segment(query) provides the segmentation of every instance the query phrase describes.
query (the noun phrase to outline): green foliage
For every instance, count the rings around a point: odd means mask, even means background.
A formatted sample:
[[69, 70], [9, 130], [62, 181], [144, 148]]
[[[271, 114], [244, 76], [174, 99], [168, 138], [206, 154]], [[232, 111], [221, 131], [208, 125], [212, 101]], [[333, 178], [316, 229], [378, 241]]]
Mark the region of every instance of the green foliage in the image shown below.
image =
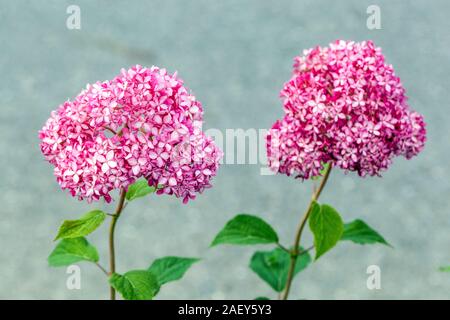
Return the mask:
[[450, 266], [442, 266], [444, 267], [440, 267], [439, 270], [442, 272], [450, 272]]
[[[288, 275], [290, 263], [290, 254], [284, 250], [277, 248], [271, 251], [261, 251], [255, 252], [251, 259], [250, 267], [256, 274], [273, 288], [276, 292], [282, 292], [285, 287]], [[294, 276], [307, 267], [311, 261], [311, 258], [308, 252], [303, 252], [303, 248], [299, 248], [300, 255], [297, 258], [295, 269]]]
[[54, 267], [65, 266], [70, 265], [77, 262], [82, 261], [98, 262], [99, 258], [96, 248], [91, 245], [85, 238], [81, 237], [77, 238], [70, 238], [61, 240], [48, 258], [49, 265]]
[[278, 243], [278, 236], [272, 227], [262, 219], [258, 217], [246, 214], [239, 214], [227, 223], [223, 229], [219, 233], [212, 242], [211, 247], [220, 244], [231, 244], [242, 245], [257, 244]]
[[344, 228], [342, 220], [337, 211], [332, 207], [328, 205], [320, 205], [316, 202], [314, 202], [309, 220], [309, 225], [314, 237], [314, 243], [316, 252], [315, 259], [316, 260], [325, 253], [335, 246], [336, 244], [341, 238]]
[[87, 213], [77, 220], [68, 220], [64, 221], [60, 227], [57, 235], [55, 241], [59, 239], [77, 238], [85, 236], [89, 234], [99, 227], [102, 224], [106, 217], [106, 213], [100, 210], [94, 210]]
[[133, 270], [129, 271], [122, 275], [115, 273], [110, 277], [109, 282], [113, 288], [114, 288], [121, 294], [124, 299], [129, 300], [151, 300], [159, 292], [160, 286], [155, 275], [150, 272], [146, 270]]
[[182, 278], [185, 273], [195, 262], [200, 260], [196, 258], [168, 257], [163, 257], [165, 258], [156, 259], [148, 269], [149, 270], [134, 270], [127, 272], [123, 275], [115, 273], [111, 276], [109, 281], [112, 287], [116, 289], [126, 300], [149, 300], [153, 299], [159, 291], [161, 286], [168, 282], [177, 280]]
[[340, 240], [349, 240], [355, 243], [360, 244], [368, 244], [379, 243], [384, 244], [390, 246], [390, 244], [376, 231], [369, 226], [363, 221], [358, 219], [348, 223], [344, 224], [344, 230]]
[[168, 282], [178, 280], [182, 278], [183, 276], [192, 265], [201, 259], [196, 258], [192, 258], [174, 257], [170, 256], [165, 258], [156, 259], [148, 269], [156, 278], [159, 284], [162, 285]]
[[149, 186], [147, 181], [144, 179], [140, 179], [133, 184], [128, 187], [128, 190], [126, 194], [126, 199], [129, 201], [135, 200], [135, 199], [146, 196], [147, 195], [156, 191], [156, 188], [152, 186]]

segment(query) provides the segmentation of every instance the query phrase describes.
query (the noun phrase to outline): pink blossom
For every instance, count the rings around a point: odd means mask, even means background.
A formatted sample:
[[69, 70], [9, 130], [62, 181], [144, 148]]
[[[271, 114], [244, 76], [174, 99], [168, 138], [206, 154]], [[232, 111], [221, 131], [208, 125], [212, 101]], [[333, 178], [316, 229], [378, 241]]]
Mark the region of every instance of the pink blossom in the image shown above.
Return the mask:
[[425, 124], [422, 116], [409, 108], [403, 87], [392, 66], [386, 63], [380, 48], [375, 47], [371, 41], [358, 43], [339, 40], [324, 48], [318, 47], [304, 51], [304, 55], [295, 58], [293, 74], [280, 93], [283, 101], [285, 116], [274, 124], [267, 137], [267, 151], [270, 167], [275, 171], [305, 179], [319, 175], [324, 163], [330, 163], [347, 171], [355, 171], [360, 175], [378, 175], [390, 165], [394, 156], [403, 155], [408, 159], [418, 154], [424, 147], [426, 136]]
[[[156, 67], [146, 68], [136, 66], [128, 70], [122, 70], [121, 74], [112, 80], [90, 85], [72, 101], [67, 101], [54, 111], [39, 134], [42, 152], [47, 160], [54, 165], [54, 173], [61, 187], [80, 199], [97, 200], [103, 197], [107, 202], [111, 201], [110, 192], [115, 189], [126, 188], [140, 177], [146, 177], [150, 185], [162, 188], [158, 193], [173, 194], [186, 202], [198, 193], [211, 186], [210, 181], [216, 174], [222, 154], [210, 138], [205, 137], [201, 130], [203, 109], [201, 105], [176, 76]], [[189, 152], [180, 160], [180, 146], [188, 146]]]

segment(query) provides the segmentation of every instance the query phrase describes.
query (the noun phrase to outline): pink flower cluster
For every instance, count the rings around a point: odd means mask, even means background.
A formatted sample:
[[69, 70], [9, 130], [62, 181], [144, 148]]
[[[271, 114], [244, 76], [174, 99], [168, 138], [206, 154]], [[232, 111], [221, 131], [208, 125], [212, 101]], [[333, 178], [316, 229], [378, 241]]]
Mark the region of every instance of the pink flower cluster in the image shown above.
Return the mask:
[[356, 171], [360, 176], [371, 175], [378, 175], [390, 165], [394, 156], [403, 155], [408, 159], [416, 155], [423, 149], [426, 138], [425, 124], [422, 116], [409, 108], [403, 87], [392, 66], [386, 63], [380, 48], [375, 47], [371, 41], [358, 43], [339, 40], [324, 48], [318, 47], [304, 51], [304, 55], [295, 58], [293, 74], [280, 93], [283, 101], [285, 116], [274, 124], [267, 137], [267, 150], [270, 167], [275, 171], [305, 179], [319, 175], [324, 163], [330, 163], [347, 171]]
[[120, 75], [110, 81], [100, 82], [90, 85], [72, 101], [67, 101], [54, 111], [39, 134], [41, 151], [49, 162], [54, 165], [54, 173], [61, 188], [70, 190], [71, 195], [90, 202], [103, 197], [107, 202], [111, 201], [110, 192], [115, 189], [126, 188], [140, 177], [146, 178], [151, 186], [159, 187], [158, 194], [172, 194], [183, 199], [185, 203], [190, 199], [195, 198], [195, 194], [211, 186], [210, 181], [217, 171], [222, 154], [211, 139], [205, 136], [201, 130], [203, 110], [201, 104], [188, 91], [176, 74], [170, 75], [164, 69], [136, 66], [128, 70], [122, 70]]

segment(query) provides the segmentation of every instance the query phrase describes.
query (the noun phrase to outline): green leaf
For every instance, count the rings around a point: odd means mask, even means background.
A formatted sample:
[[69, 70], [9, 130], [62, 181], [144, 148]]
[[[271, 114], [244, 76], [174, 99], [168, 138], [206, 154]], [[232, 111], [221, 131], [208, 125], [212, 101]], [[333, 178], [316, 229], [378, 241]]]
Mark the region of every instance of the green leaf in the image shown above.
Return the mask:
[[220, 244], [233, 244], [242, 245], [257, 244], [278, 243], [278, 236], [272, 227], [262, 219], [258, 217], [246, 214], [239, 214], [227, 223], [223, 229], [219, 233], [212, 242], [211, 247]]
[[151, 300], [159, 292], [160, 286], [155, 276], [150, 272], [146, 270], [132, 270], [122, 275], [115, 273], [110, 277], [109, 282], [113, 288], [120, 292], [124, 299], [129, 300]]
[[[277, 248], [271, 251], [259, 251], [255, 252], [251, 259], [250, 268], [262, 279], [270, 285], [275, 291], [280, 292], [284, 290], [288, 275], [290, 263], [290, 254], [284, 250]], [[296, 262], [294, 276], [307, 267], [311, 261], [310, 254], [306, 252], [299, 255]], [[303, 252], [303, 249], [299, 247], [299, 252]]]
[[450, 266], [442, 266], [444, 267], [440, 267], [439, 270], [442, 272], [450, 272]]
[[314, 202], [309, 220], [309, 225], [314, 237], [314, 242], [316, 253], [315, 260], [316, 260], [330, 249], [334, 247], [341, 237], [344, 229], [343, 223], [341, 218], [337, 211], [332, 207], [328, 205], [320, 205], [316, 202]]
[[87, 213], [77, 220], [67, 220], [63, 222], [54, 241], [60, 239], [75, 238], [85, 236], [89, 234], [99, 227], [106, 218], [106, 213], [100, 210], [94, 210]]
[[61, 240], [48, 258], [49, 265], [54, 267], [71, 265], [72, 264], [81, 261], [85, 261], [98, 262], [99, 258], [96, 248], [91, 245], [85, 238], [81, 237], [77, 238], [73, 238], [65, 239]]
[[366, 244], [379, 243], [384, 244], [390, 246], [390, 244], [376, 231], [370, 227], [362, 220], [357, 219], [349, 223], [344, 224], [344, 230], [340, 240], [349, 240], [359, 244]]
[[147, 181], [144, 179], [142, 179], [137, 181], [133, 184], [128, 187], [128, 190], [126, 194], [126, 200], [131, 201], [138, 198], [143, 197], [147, 195], [156, 191], [156, 188], [152, 186], [149, 186]]
[[270, 298], [262, 296], [258, 297], [253, 300], [270, 300]]
[[174, 257], [170, 256], [165, 258], [156, 259], [148, 269], [153, 275], [155, 275], [160, 285], [162, 285], [168, 282], [178, 280], [182, 278], [185, 273], [192, 265], [201, 259], [196, 258], [192, 258]]

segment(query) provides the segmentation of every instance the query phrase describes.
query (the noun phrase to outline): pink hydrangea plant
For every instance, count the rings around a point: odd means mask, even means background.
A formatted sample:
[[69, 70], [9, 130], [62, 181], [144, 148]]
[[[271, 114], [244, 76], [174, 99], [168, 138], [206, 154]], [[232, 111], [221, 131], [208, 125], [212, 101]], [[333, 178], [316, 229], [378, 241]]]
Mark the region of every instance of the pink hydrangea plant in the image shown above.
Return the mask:
[[275, 171], [305, 179], [319, 175], [325, 163], [329, 163], [347, 171], [355, 171], [360, 175], [378, 175], [390, 165], [394, 156], [403, 155], [408, 159], [418, 154], [424, 147], [426, 136], [425, 124], [422, 116], [409, 108], [404, 89], [399, 78], [395, 75], [392, 65], [387, 64], [381, 50], [370, 41], [356, 42], [339, 40], [326, 47], [317, 47], [304, 51], [303, 56], [295, 57], [292, 77], [284, 86], [280, 94], [283, 101], [285, 115], [282, 119], [275, 122], [267, 137], [267, 150], [270, 167]]
[[112, 80], [90, 85], [72, 101], [67, 101], [54, 111], [39, 134], [42, 152], [47, 160], [54, 165], [54, 173], [60, 186], [81, 200], [85, 199], [89, 202], [104, 198], [107, 202], [111, 201], [110, 191], [117, 189], [125, 189], [140, 177], [146, 178], [151, 186], [159, 187], [158, 194], [172, 194], [186, 202], [198, 193], [211, 186], [211, 179], [216, 173], [222, 153], [210, 138], [205, 136], [201, 130], [203, 112], [201, 103], [191, 94], [176, 74], [172, 75], [157, 67], [145, 68], [138, 65], [122, 72]]

